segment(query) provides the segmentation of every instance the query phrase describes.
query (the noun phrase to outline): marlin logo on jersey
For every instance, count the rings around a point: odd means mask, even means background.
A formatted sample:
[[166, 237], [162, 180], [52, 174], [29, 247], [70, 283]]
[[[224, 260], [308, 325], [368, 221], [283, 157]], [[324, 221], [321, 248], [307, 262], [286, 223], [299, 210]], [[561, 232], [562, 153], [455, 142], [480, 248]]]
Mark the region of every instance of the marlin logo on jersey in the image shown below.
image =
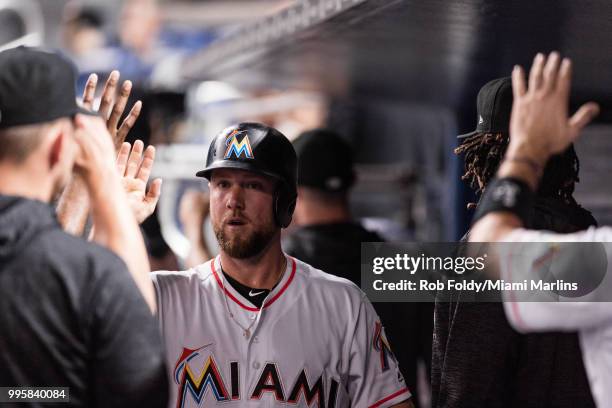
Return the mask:
[[375, 323], [373, 342], [373, 348], [380, 353], [380, 357], [381, 367], [383, 372], [387, 371], [390, 367], [389, 360], [389, 356], [395, 361], [397, 361], [395, 356], [392, 351], [389, 343], [384, 334], [382, 325], [380, 321]]
[[[210, 389], [213, 400], [220, 403], [241, 399], [239, 362], [234, 361], [230, 362], [229, 367], [230, 388], [227, 387], [213, 355], [204, 356], [201, 352], [208, 345], [195, 349], [184, 348], [175, 366], [174, 373], [174, 381], [178, 385], [177, 408], [186, 408], [188, 401], [193, 401], [196, 405], [201, 405]], [[285, 389], [283, 379], [277, 364], [268, 362], [257, 375], [252, 390], [247, 395], [248, 400], [261, 400], [268, 393], [279, 403], [288, 403], [298, 405], [302, 401], [308, 406], [316, 405], [320, 408], [335, 408], [338, 392], [339, 382], [334, 379], [327, 379], [322, 372], [315, 381], [310, 381], [305, 367], [298, 373], [290, 389]], [[202, 366], [199, 371], [193, 368], [197, 364]], [[200, 365], [194, 361], [201, 361]]]
[[[233, 154], [237, 159], [241, 157], [241, 154], [245, 158], [254, 159], [254, 157], [249, 138], [247, 132], [243, 130], [235, 130], [227, 136], [225, 144], [226, 144], [226, 151], [224, 157], [225, 159], [229, 159]], [[242, 136], [243, 136], [241, 140], [238, 140], [238, 136]]]
[[209, 387], [216, 401], [227, 401], [231, 399], [213, 356], [209, 355], [206, 359], [200, 372], [196, 374], [191, 367], [189, 362], [200, 354], [201, 350], [209, 345], [206, 345], [195, 350], [184, 348], [180, 358], [175, 365], [174, 374], [174, 380], [179, 386], [179, 396], [177, 402], [177, 408], [183, 408], [187, 396], [191, 396], [198, 404], [204, 399]]

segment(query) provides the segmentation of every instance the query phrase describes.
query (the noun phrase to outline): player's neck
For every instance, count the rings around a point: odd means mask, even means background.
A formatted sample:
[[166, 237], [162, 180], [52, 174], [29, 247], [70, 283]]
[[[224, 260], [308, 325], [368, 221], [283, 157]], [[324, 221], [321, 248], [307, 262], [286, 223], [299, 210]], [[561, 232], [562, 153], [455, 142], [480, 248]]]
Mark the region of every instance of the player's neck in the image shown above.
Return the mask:
[[239, 259], [233, 258], [222, 251], [220, 255], [223, 271], [243, 285], [255, 288], [272, 289], [280, 279], [285, 269], [286, 263], [285, 255], [282, 251], [279, 238], [272, 241], [268, 247], [258, 255], [254, 257], [245, 259]]

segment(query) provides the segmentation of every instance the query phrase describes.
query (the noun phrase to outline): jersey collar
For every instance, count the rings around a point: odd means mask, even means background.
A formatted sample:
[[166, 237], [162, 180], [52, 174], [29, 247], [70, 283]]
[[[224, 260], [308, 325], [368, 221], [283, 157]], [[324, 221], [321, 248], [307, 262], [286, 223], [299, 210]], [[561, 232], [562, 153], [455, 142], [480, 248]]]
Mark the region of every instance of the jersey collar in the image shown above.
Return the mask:
[[[244, 309], [249, 311], [256, 312], [261, 309], [254, 306], [230, 285], [226, 280], [222, 281], [220, 276], [221, 272], [220, 256], [218, 256], [210, 263], [212, 273], [220, 289], [224, 290], [227, 297]], [[265, 309], [272, 305], [287, 289], [293, 280], [296, 272], [296, 262], [294, 258], [285, 255], [287, 259], [287, 264], [286, 269], [280, 281], [270, 293], [264, 302], [262, 308]]]

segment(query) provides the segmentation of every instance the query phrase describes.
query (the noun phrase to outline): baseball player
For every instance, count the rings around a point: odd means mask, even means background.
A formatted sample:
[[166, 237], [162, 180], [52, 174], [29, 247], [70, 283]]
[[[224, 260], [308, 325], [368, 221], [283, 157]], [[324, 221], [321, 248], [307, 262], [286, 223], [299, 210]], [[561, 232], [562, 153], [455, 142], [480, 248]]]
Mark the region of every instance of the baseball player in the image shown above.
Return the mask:
[[218, 405], [240, 406], [361, 407], [411, 407], [410, 392], [406, 387], [377, 315], [363, 293], [349, 281], [327, 274], [283, 253], [280, 244], [280, 230], [290, 224], [296, 200], [296, 154], [290, 142], [277, 130], [257, 123], [243, 123], [226, 129], [217, 136], [209, 148], [205, 169], [196, 174], [209, 180], [212, 224], [221, 249], [220, 255], [207, 263], [183, 272], [158, 272], [153, 275], [161, 326], [165, 342], [171, 380], [171, 407], [186, 407]]
[[[514, 99], [510, 128], [511, 137], [507, 152], [496, 174], [496, 178], [486, 190], [470, 237], [471, 241], [482, 242], [503, 241], [532, 243], [537, 242], [602, 242], [607, 254], [607, 266], [612, 261], [610, 246], [612, 231], [609, 227], [594, 228], [571, 234], [559, 234], [523, 229], [534, 201], [534, 194], [541, 180], [544, 166], [551, 156], [566, 149], [578, 136], [580, 131], [598, 112], [598, 106], [592, 102], [584, 105], [570, 118], [568, 112], [571, 75], [571, 62], [568, 58], [561, 61], [559, 54], [555, 52], [546, 57], [541, 54], [537, 54], [530, 72], [528, 89], [522, 68], [516, 66], [512, 75]], [[580, 343], [592, 393], [598, 407], [610, 407], [612, 403], [612, 393], [609, 388], [612, 381], [612, 310], [609, 303], [612, 281], [606, 277], [595, 291], [576, 302], [545, 302], [505, 303], [505, 312], [512, 325], [522, 332], [545, 331], [550, 330], [579, 331]], [[547, 254], [548, 246], [528, 244], [531, 250], [520, 252], [521, 263], [534, 265], [531, 272], [535, 274], [536, 262]], [[590, 257], [586, 257], [578, 252], [564, 255], [569, 258], [574, 257], [582, 266], [581, 275], [588, 277], [598, 273]], [[501, 278], [511, 280], [515, 271], [512, 267], [512, 255], [511, 251], [499, 258], [499, 264], [503, 265]], [[567, 262], [564, 269], [557, 270], [559, 277], [575, 268], [575, 262]], [[510, 300], [508, 293], [504, 293], [505, 299]]]

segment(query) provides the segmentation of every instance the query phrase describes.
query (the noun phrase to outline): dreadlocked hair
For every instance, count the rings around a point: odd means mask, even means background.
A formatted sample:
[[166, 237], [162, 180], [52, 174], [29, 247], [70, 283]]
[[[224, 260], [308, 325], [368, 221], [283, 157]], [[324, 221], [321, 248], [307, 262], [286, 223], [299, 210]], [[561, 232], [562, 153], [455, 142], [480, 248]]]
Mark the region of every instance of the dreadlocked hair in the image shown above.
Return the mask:
[[[461, 179], [468, 182], [470, 187], [479, 196], [483, 193], [487, 185], [494, 177], [508, 146], [509, 140], [508, 135], [501, 133], [480, 133], [465, 138], [459, 146], [453, 150], [456, 155], [465, 154], [464, 163], [464, 173]], [[575, 183], [579, 181], [579, 161], [572, 144], [566, 151], [551, 158], [546, 165], [537, 194], [542, 197], [558, 197], [568, 204], [578, 206], [573, 196]], [[467, 208], [475, 208], [477, 203], [469, 203]]]

